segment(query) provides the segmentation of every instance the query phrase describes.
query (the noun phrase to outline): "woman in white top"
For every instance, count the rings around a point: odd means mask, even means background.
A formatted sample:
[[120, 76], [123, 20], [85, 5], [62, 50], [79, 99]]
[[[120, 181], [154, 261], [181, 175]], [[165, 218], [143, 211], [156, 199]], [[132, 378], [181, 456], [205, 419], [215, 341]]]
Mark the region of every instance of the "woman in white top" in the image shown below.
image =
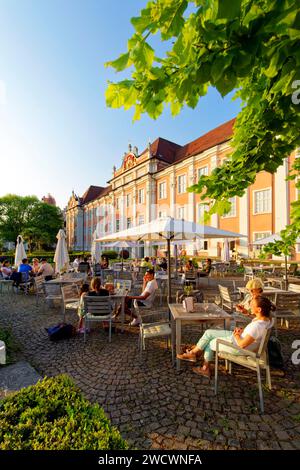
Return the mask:
[[[220, 337], [245, 350], [245, 355], [247, 350], [255, 351], [258, 350], [264, 331], [273, 325], [270, 319], [271, 311], [275, 310], [275, 307], [267, 297], [260, 296], [252, 299], [251, 304], [251, 311], [255, 318], [244, 328], [237, 328], [233, 331], [221, 330], [216, 330], [210, 329], [206, 331], [195, 347], [185, 353], [176, 356], [180, 359], [196, 363], [197, 355], [204, 353], [204, 362], [203, 367], [193, 368], [193, 371], [198, 374], [210, 377], [211, 373], [211, 369], [210, 365], [213, 360], [214, 352], [216, 349], [216, 340]], [[234, 354], [239, 354], [243, 353], [221, 344], [218, 349]]]

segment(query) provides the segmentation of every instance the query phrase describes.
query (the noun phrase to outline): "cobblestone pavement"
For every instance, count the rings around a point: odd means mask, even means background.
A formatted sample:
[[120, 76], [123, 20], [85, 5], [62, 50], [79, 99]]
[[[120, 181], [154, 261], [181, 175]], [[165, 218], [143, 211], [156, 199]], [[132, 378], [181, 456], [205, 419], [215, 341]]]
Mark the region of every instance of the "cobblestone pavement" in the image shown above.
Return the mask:
[[[31, 363], [42, 376], [54, 376], [61, 373], [69, 374], [74, 380], [88, 399], [101, 405], [114, 424], [134, 449], [282, 449], [287, 450], [300, 449], [300, 398], [299, 394], [300, 368], [291, 364], [292, 340], [300, 339], [299, 326], [295, 325], [289, 330], [279, 330], [279, 336], [282, 342], [286, 361], [286, 374], [272, 370], [273, 388], [271, 392], [264, 390], [266, 414], [260, 415], [256, 377], [255, 373], [233, 365], [233, 376], [226, 375], [222, 366], [220, 373], [220, 384], [218, 396], [214, 396], [213, 383], [194, 374], [189, 363], [183, 364], [179, 373], [171, 365], [171, 356], [164, 341], [155, 340], [147, 343], [147, 349], [140, 358], [137, 352], [137, 328], [127, 328], [123, 334], [118, 330], [113, 334], [112, 343], [108, 343], [107, 333], [97, 325], [84, 344], [82, 335], [56, 343], [50, 341], [44, 328], [57, 323], [61, 319], [59, 310], [36, 304], [33, 296], [15, 295], [10, 302], [6, 296], [0, 297], [0, 326], [10, 326], [22, 349], [21, 358]], [[187, 342], [195, 341], [201, 334], [188, 328], [182, 339]], [[68, 321], [76, 323], [76, 314], [68, 314]]]

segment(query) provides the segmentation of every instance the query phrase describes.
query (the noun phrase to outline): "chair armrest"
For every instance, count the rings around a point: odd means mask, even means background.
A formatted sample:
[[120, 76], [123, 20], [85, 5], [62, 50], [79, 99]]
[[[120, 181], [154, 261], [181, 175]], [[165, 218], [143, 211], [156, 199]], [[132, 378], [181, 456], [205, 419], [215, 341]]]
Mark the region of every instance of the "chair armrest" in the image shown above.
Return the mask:
[[220, 352], [219, 351], [219, 344], [222, 344], [236, 350], [240, 352], [244, 352], [246, 351], [249, 356], [256, 358], [258, 358], [258, 354], [252, 351], [246, 350], [235, 345], [228, 341], [221, 339], [217, 339], [216, 342], [216, 353]]

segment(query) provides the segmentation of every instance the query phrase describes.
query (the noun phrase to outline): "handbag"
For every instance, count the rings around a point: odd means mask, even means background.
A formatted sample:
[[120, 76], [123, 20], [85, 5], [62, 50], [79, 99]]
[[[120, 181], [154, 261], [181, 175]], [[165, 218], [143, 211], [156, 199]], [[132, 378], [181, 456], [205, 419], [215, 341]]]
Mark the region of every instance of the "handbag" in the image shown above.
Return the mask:
[[56, 341], [70, 338], [74, 335], [76, 331], [72, 324], [60, 323], [56, 325], [51, 327], [45, 328], [48, 334], [51, 341]]

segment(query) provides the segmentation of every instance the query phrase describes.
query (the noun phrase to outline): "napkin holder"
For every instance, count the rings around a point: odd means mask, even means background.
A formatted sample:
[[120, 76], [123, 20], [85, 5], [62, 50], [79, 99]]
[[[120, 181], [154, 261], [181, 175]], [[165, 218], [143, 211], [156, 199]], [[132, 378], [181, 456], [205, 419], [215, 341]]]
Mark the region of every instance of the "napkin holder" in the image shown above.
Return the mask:
[[183, 301], [183, 307], [185, 311], [189, 313], [194, 312], [194, 298], [192, 297], [186, 297]]

